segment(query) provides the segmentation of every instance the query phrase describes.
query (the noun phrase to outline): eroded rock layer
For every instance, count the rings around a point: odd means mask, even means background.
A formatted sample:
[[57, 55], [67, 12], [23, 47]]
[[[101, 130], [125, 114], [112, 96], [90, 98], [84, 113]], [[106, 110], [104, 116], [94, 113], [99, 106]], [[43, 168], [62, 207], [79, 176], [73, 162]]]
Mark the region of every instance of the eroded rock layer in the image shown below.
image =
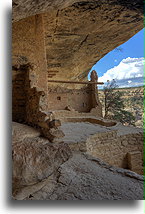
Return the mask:
[[72, 5], [67, 8], [60, 10], [55, 10], [50, 13], [45, 13], [43, 17], [44, 22], [45, 34], [45, 40], [47, 59], [48, 77], [55, 79], [69, 79], [82, 80], [86, 78], [91, 67], [105, 55], [112, 50], [126, 41], [130, 38], [136, 33], [143, 28], [143, 22], [142, 15], [135, 10], [131, 11], [131, 10], [121, 5], [117, 4], [111, 4], [105, 2], [99, 1], [100, 3], [93, 1], [89, 1], [85, 3], [76, 3]]
[[103, 3], [112, 4], [116, 4], [121, 5], [132, 10], [137, 10], [142, 12], [143, 14], [143, 1], [139, 0], [126, 0], [128, 1], [122, 0], [108, 0], [110, 1], [105, 0], [101, 1], [97, 0], [92, 1], [86, 0], [60, 0], [62, 1], [54, 0], [43, 0], [39, 1], [39, 0], [37, 2], [34, 0], [29, 0], [25, 1], [21, 0], [13, 0], [13, 5], [12, 3], [13, 9], [13, 20], [16, 21], [17, 21], [23, 18], [41, 13], [48, 11], [50, 12], [51, 11], [55, 9], [60, 9], [65, 8], [73, 4], [73, 3], [86, 4], [90, 1], [93, 5], [94, 2], [98, 4], [99, 5]]
[[[106, 1], [108, 0], [100, 1], [81, 1], [77, 0], [61, 1], [45, 1], [37, 2], [30, 0], [25, 2], [20, 0], [17, 1], [13, 0], [13, 18], [15, 22], [23, 18], [41, 13], [43, 18], [41, 25], [44, 24], [45, 49], [46, 53], [47, 65], [48, 79], [69, 79], [82, 80], [86, 78], [89, 71], [94, 64], [106, 54], [129, 39], [136, 33], [143, 28], [143, 3], [141, 0], [135, 1], [118, 1], [114, 0]], [[24, 26], [22, 21], [23, 29], [27, 28], [27, 18]]]

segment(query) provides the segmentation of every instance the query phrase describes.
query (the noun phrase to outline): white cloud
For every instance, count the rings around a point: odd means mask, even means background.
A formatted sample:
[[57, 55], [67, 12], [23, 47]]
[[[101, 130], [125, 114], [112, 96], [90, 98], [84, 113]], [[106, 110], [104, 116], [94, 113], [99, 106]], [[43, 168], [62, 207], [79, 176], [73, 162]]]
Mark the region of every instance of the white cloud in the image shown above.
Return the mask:
[[131, 79], [134, 78], [143, 77], [144, 63], [144, 58], [132, 58], [128, 57], [128, 58], [122, 60], [119, 64], [119, 65], [114, 67], [114, 68], [109, 69], [103, 76], [99, 78], [99, 81], [107, 82], [105, 81], [109, 80], [111, 81], [112, 79], [119, 80]]
[[143, 78], [135, 78], [131, 80], [134, 80], [129, 83], [127, 82], [129, 81], [120, 81], [122, 82], [118, 81], [117, 84], [119, 88], [132, 87], [136, 87], [143, 86], [144, 85], [143, 80]]
[[130, 79], [128, 82], [129, 84], [133, 82], [131, 81]]

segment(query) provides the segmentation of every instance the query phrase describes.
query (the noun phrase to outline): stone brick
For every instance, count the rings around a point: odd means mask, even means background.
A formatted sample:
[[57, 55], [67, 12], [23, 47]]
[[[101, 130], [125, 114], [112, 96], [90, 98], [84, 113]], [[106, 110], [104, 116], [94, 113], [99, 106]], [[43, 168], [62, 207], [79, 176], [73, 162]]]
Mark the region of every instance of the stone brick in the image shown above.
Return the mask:
[[59, 120], [53, 120], [49, 122], [49, 127], [51, 128], [55, 128], [56, 126], [56, 128], [60, 126], [61, 126], [61, 121]]

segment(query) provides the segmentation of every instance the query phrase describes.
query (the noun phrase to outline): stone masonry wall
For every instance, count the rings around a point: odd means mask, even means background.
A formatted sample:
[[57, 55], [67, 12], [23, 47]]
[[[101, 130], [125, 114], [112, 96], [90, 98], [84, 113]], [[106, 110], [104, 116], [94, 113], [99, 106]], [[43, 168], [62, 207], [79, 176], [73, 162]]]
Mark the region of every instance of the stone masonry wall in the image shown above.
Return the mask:
[[53, 91], [48, 93], [48, 98], [49, 102], [48, 105], [48, 109], [53, 110], [64, 110], [67, 106], [71, 106], [71, 108], [79, 112], [88, 112], [92, 109], [93, 105], [92, 107], [91, 93], [93, 93], [87, 88], [83, 88], [85, 89], [71, 90], [70, 88], [69, 90], [65, 89], [61, 91], [56, 91], [58, 92]]
[[[36, 124], [39, 119], [40, 113], [41, 111], [45, 111], [47, 108], [47, 92], [47, 84], [46, 59], [44, 39], [43, 19], [41, 15], [35, 15], [37, 16], [30, 17], [17, 22], [13, 23], [12, 41], [12, 52], [13, 58], [12, 62], [13, 68], [13, 103], [16, 105], [13, 105], [13, 120], [16, 121], [25, 120], [28, 122]], [[30, 65], [28, 68], [22, 71], [22, 67], [29, 64]]]
[[[12, 91], [13, 96], [12, 105], [12, 117], [13, 121], [22, 122], [24, 122], [26, 118], [26, 93], [25, 88], [26, 76], [27, 74], [25, 70], [21, 67], [19, 71], [17, 71], [17, 75], [15, 75], [15, 76], [12, 83]], [[15, 72], [14, 69], [13, 72]]]
[[[65, 87], [67, 88], [60, 86], [53, 87], [55, 86], [48, 87], [48, 110], [53, 110], [51, 111], [60, 110], [65, 110], [67, 106], [68, 108], [69, 106], [70, 110], [76, 111], [81, 113], [84, 112], [89, 113], [93, 109], [95, 116], [102, 116], [102, 106], [99, 100], [97, 87], [92, 88], [92, 86], [88, 84], [80, 89], [72, 89]], [[76, 84], [72, 84], [70, 85], [74, 85]], [[92, 81], [95, 82], [95, 81], [96, 80]]]
[[143, 132], [127, 134], [118, 136], [116, 130], [115, 130], [103, 133], [98, 133], [87, 139], [86, 145], [86, 149], [88, 153], [95, 157], [99, 158], [108, 163], [115, 166], [132, 170], [140, 174], [143, 174]]

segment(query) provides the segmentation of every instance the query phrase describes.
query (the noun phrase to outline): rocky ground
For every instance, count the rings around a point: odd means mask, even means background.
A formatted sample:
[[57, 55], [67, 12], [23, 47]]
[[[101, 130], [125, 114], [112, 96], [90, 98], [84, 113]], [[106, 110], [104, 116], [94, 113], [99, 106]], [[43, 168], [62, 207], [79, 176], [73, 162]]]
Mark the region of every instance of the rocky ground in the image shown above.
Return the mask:
[[136, 200], [143, 199], [143, 176], [137, 174], [128, 170], [119, 168], [113, 167], [96, 158], [94, 158], [81, 152], [77, 153], [70, 150], [69, 146], [62, 142], [61, 144], [51, 143], [46, 139], [41, 137], [39, 132], [32, 128], [18, 123], [14, 123], [13, 130], [13, 198], [16, 200], [102, 200], [106, 199], [111, 200]]
[[[144, 106], [143, 102], [144, 96], [144, 91], [143, 87], [136, 87], [132, 88], [128, 88], [116, 89], [123, 92], [124, 93], [123, 97], [125, 106], [125, 110], [126, 110], [132, 113], [135, 118], [135, 126], [141, 128], [143, 128], [143, 124]], [[102, 90], [99, 90], [99, 96], [101, 103], [103, 107], [103, 113], [104, 111], [104, 95]]]

